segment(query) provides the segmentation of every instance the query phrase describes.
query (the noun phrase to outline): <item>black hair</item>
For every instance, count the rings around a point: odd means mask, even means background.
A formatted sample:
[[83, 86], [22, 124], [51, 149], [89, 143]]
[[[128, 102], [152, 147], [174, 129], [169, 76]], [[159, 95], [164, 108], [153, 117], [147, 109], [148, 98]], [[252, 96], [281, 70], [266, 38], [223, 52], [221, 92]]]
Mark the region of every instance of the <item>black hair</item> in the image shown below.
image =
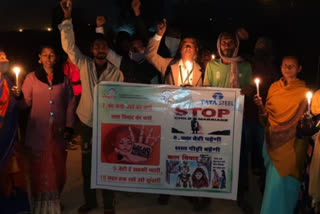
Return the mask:
[[43, 50], [47, 48], [48, 49], [52, 49], [57, 56], [57, 51], [53, 45], [47, 44], [45, 45], [40, 46], [39, 53], [40, 54], [41, 54]]
[[109, 47], [110, 45], [108, 39], [103, 35], [105, 34], [97, 33], [93, 35], [91, 39], [91, 43], [90, 47], [91, 49], [95, 41], [105, 41], [108, 45]]
[[284, 56], [283, 55], [282, 62], [284, 59], [288, 59], [287, 58], [296, 60], [299, 67], [301, 64], [300, 56], [299, 58], [297, 55], [290, 53], [292, 54], [288, 54]]

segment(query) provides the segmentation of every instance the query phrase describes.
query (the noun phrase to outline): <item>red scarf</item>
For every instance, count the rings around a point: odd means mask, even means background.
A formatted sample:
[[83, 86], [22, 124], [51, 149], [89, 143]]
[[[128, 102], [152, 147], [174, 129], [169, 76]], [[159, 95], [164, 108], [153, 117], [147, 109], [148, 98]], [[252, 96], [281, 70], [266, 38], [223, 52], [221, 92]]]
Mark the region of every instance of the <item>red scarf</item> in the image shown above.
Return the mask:
[[2, 128], [4, 120], [8, 107], [10, 98], [9, 87], [7, 81], [4, 79], [2, 79], [2, 82], [0, 79], [0, 128]]

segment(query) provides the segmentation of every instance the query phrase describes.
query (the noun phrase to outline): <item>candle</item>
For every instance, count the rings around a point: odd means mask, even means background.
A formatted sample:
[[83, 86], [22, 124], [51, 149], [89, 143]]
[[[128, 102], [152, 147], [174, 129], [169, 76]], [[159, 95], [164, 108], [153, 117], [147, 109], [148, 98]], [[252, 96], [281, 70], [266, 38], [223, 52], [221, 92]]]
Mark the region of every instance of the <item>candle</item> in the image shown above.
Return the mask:
[[19, 74], [21, 70], [19, 67], [14, 67], [13, 70], [15, 72], [16, 76], [16, 87], [19, 88]]
[[212, 60], [214, 60], [216, 58], [214, 54], [211, 55]]
[[310, 110], [312, 95], [312, 94], [309, 90], [309, 93], [308, 91], [306, 95], [308, 102], [308, 112], [310, 115]]
[[257, 96], [261, 96], [259, 94], [259, 85], [260, 81], [259, 78], [256, 78], [255, 80], [257, 92]]

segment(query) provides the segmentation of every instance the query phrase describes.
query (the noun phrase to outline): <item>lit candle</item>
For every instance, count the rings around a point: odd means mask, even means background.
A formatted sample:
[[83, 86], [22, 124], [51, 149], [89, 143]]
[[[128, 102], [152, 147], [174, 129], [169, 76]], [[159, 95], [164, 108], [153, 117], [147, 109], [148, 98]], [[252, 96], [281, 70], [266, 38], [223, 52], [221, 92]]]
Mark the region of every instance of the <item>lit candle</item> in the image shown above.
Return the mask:
[[308, 91], [306, 95], [308, 102], [308, 112], [310, 115], [310, 110], [312, 95], [312, 94], [309, 90], [309, 93]]
[[257, 96], [261, 96], [259, 94], [259, 86], [260, 80], [261, 79], [257, 78], [255, 80], [257, 92]]
[[16, 76], [16, 87], [19, 88], [19, 74], [21, 70], [19, 67], [14, 67], [13, 70], [15, 72]]
[[216, 58], [214, 54], [211, 55], [212, 60], [214, 60]]

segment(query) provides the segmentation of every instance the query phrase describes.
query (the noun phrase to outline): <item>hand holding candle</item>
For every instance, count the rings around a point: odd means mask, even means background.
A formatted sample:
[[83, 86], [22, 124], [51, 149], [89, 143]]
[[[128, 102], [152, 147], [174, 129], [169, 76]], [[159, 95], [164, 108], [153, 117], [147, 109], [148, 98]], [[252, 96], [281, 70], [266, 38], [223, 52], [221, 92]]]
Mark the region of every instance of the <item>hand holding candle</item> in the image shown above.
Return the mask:
[[20, 67], [14, 67], [13, 70], [15, 72], [16, 76], [16, 87], [19, 88], [19, 74], [21, 70]]
[[307, 92], [306, 96], [308, 101], [308, 114], [310, 114], [310, 109], [312, 96], [312, 92], [308, 91], [310, 92]]
[[260, 79], [258, 78], [256, 78], [255, 81], [257, 92], [257, 96], [261, 96], [259, 94], [259, 87]]

